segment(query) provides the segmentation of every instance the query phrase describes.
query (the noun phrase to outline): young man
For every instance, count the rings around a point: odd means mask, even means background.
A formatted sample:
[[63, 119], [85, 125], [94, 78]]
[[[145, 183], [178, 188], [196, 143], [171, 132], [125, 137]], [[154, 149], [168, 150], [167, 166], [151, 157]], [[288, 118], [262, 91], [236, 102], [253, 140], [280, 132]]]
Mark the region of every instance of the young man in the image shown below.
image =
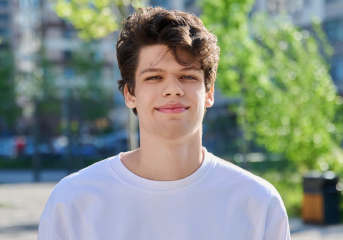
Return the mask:
[[216, 39], [194, 15], [177, 11], [168, 11], [161, 8], [145, 8], [137, 11], [126, 20], [120, 33], [117, 45], [117, 56], [122, 78], [119, 82], [119, 88], [125, 96], [126, 105], [138, 115], [140, 130], [140, 148], [130, 152], [123, 153], [95, 164], [63, 179], [54, 189], [47, 203], [39, 224], [39, 240], [104, 240], [108, 239], [129, 240], [220, 240], [229, 239], [260, 240], [290, 240], [286, 210], [279, 195], [273, 186], [258, 177], [214, 156], [202, 147], [202, 122], [205, 109], [213, 105], [214, 87], [219, 51]]

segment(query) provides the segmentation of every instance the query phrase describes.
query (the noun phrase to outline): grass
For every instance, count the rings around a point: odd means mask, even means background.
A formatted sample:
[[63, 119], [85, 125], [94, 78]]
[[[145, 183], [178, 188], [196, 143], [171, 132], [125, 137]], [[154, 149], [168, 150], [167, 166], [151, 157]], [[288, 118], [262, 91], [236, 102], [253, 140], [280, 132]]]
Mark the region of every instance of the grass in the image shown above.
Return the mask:
[[11, 208], [14, 206], [12, 204], [8, 203], [0, 203], [0, 208]]

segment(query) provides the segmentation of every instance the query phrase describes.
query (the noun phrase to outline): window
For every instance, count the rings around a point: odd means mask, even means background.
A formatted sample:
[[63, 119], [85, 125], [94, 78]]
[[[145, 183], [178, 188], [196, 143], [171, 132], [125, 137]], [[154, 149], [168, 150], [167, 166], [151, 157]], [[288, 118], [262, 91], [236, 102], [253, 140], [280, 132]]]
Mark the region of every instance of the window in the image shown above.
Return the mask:
[[9, 16], [8, 15], [0, 14], [0, 24], [8, 24], [9, 22]]
[[65, 68], [64, 71], [64, 77], [67, 79], [72, 79], [75, 75], [75, 73], [73, 69], [71, 68]]
[[26, 9], [32, 7], [39, 7], [40, 5], [40, 0], [19, 0], [19, 5], [21, 9]]
[[21, 8], [21, 9], [25, 9], [28, 8], [29, 3], [28, 0], [20, 0], [19, 4]]
[[160, 6], [166, 8], [168, 8], [170, 5], [168, 0], [151, 0], [150, 3], [152, 6]]
[[67, 29], [63, 31], [63, 37], [69, 39], [73, 38], [74, 34], [73, 30], [72, 30]]
[[68, 61], [72, 59], [72, 52], [68, 50], [64, 51], [63, 52], [63, 60]]
[[334, 81], [334, 82], [338, 83], [342, 83], [343, 81], [343, 56], [339, 56], [339, 57], [334, 58], [331, 63], [331, 68], [330, 72]]
[[288, 1], [284, 0], [267, 0], [266, 3], [268, 5], [266, 5], [268, 13], [272, 15], [277, 14], [284, 12], [288, 12], [287, 5]]
[[38, 0], [31, 0], [31, 4], [36, 7], [39, 7], [40, 5], [40, 1]]
[[9, 37], [10, 33], [9, 29], [5, 28], [0, 28], [0, 36], [5, 37]]
[[195, 0], [185, 0], [185, 4], [186, 8], [191, 6], [195, 4]]
[[9, 5], [9, 1], [7, 0], [0, 0], [0, 7], [8, 7]]
[[331, 42], [339, 42], [343, 41], [343, 20], [341, 19], [334, 19], [336, 20], [331, 20], [326, 22], [325, 25], [325, 30]]
[[336, 2], [341, 0], [326, 0], [327, 3]]
[[101, 62], [101, 61], [103, 58], [103, 53], [99, 51], [96, 51], [94, 54], [94, 61], [97, 62]]

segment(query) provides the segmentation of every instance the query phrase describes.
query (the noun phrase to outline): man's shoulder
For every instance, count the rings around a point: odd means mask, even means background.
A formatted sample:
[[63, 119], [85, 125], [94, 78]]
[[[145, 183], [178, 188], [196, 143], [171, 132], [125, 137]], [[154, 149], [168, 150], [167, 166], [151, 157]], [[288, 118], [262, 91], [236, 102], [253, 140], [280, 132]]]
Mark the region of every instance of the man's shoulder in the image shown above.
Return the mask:
[[213, 172], [211, 177], [213, 182], [220, 187], [221, 192], [228, 192], [231, 198], [235, 199], [235, 204], [240, 205], [240, 204], [245, 206], [251, 214], [257, 213], [256, 209], [263, 211], [268, 215], [267, 219], [274, 219], [278, 220], [287, 215], [286, 210], [280, 195], [274, 186], [267, 181], [256, 175], [237, 166], [230, 162], [217, 157], [213, 156]]
[[98, 180], [99, 180], [107, 178], [111, 176], [112, 176], [112, 171], [110, 163], [110, 161], [117, 157], [115, 156], [97, 162], [74, 173], [64, 178], [61, 182], [67, 182], [69, 183], [75, 181], [75, 182], [87, 180], [85, 179]]
[[59, 198], [61, 200], [66, 200], [75, 196], [76, 195], [81, 195], [88, 194], [94, 191], [99, 191], [99, 190], [108, 188], [114, 178], [113, 172], [109, 161], [116, 157], [112, 157], [93, 164], [93, 165], [87, 167], [67, 176], [60, 181], [55, 187], [52, 192], [51, 196]]
[[227, 185], [231, 187], [232, 185], [236, 188], [242, 191], [246, 191], [251, 193], [251, 194], [255, 193], [259, 195], [267, 196], [271, 197], [274, 196], [279, 197], [279, 193], [277, 191], [274, 186], [267, 181], [256, 175], [228, 161], [213, 155], [213, 178], [215, 178], [222, 183]]

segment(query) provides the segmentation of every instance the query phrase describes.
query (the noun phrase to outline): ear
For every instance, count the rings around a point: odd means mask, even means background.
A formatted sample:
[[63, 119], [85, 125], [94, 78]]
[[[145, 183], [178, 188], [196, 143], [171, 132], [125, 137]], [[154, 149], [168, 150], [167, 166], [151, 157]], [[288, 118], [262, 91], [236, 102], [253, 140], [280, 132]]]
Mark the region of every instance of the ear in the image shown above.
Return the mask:
[[205, 93], [205, 107], [207, 107], [207, 108], [212, 106], [214, 103], [214, 86], [212, 86], [209, 91]]
[[127, 106], [127, 107], [132, 108], [130, 109], [136, 108], [136, 100], [135, 96], [130, 94], [128, 90], [127, 83], [124, 88], [124, 92], [125, 102]]

